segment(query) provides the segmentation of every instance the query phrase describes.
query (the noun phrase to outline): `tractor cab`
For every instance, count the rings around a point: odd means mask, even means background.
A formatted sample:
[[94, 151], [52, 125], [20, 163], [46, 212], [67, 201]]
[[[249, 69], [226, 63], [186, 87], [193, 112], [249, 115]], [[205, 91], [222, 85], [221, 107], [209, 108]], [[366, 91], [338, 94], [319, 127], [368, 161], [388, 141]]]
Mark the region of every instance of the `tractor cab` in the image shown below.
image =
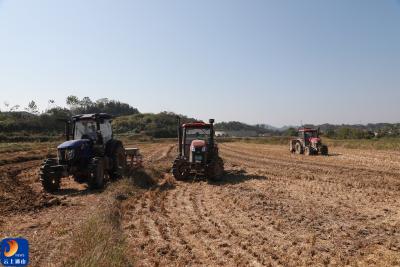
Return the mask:
[[299, 129], [299, 137], [303, 139], [306, 144], [316, 142], [317, 143], [321, 141], [321, 140], [319, 137], [319, 129], [306, 128], [303, 128]]
[[319, 154], [324, 155], [328, 155], [328, 147], [322, 143], [320, 136], [320, 129], [306, 128], [305, 127], [298, 130], [298, 137], [290, 140], [289, 146], [289, 150], [293, 153], [311, 155], [315, 155]]
[[[100, 144], [105, 144], [112, 139], [112, 128], [111, 126], [112, 118], [109, 114], [101, 113], [99, 114], [87, 114], [74, 116], [72, 119], [72, 125], [73, 127], [72, 136], [74, 140], [87, 139]], [[67, 132], [67, 139], [69, 139], [69, 135]]]
[[183, 180], [187, 178], [190, 173], [202, 173], [211, 179], [216, 179], [222, 175], [223, 171], [223, 162], [218, 153], [218, 147], [214, 139], [215, 134], [214, 127], [214, 120], [210, 118], [209, 123], [199, 122], [186, 123], [181, 125], [179, 116], [178, 119], [178, 155], [174, 162], [172, 170], [174, 177], [178, 180]]
[[58, 155], [59, 163], [62, 164], [74, 165], [78, 162], [85, 165], [95, 155], [103, 154], [105, 146], [112, 138], [111, 116], [102, 112], [97, 114], [86, 114], [73, 116], [71, 121], [66, 122], [66, 141], [58, 146]]
[[210, 145], [214, 144], [213, 139], [213, 124], [207, 124], [203, 122], [196, 122], [194, 123], [187, 123], [182, 126], [183, 137], [182, 144], [182, 152], [184, 157], [189, 158], [191, 162], [201, 162], [206, 160], [206, 152], [210, 149]]

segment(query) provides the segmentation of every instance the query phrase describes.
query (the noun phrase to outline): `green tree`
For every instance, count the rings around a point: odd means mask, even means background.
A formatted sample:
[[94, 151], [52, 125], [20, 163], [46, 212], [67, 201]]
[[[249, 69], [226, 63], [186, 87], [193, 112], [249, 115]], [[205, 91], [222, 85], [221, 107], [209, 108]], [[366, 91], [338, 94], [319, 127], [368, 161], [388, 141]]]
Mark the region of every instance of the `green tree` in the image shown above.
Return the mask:
[[297, 136], [298, 134], [298, 132], [295, 128], [291, 127], [287, 129], [284, 133], [285, 136]]
[[39, 112], [37, 105], [35, 102], [35, 100], [34, 102], [33, 100], [29, 102], [27, 107], [24, 109], [28, 112], [34, 114], [38, 114]]
[[67, 97], [66, 101], [67, 107], [68, 105], [70, 109], [73, 109], [79, 106], [80, 102], [78, 97], [73, 95], [71, 95]]

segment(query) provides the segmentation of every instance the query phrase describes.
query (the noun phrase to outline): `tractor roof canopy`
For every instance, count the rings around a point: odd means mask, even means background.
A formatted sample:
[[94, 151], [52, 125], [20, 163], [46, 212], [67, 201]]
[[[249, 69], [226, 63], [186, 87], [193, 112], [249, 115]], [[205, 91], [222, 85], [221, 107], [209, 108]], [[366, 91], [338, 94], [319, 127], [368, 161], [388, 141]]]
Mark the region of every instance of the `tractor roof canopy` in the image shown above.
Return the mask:
[[302, 132], [317, 132], [318, 130], [317, 129], [309, 128], [299, 128], [299, 130], [297, 131]]
[[85, 120], [108, 119], [112, 119], [112, 116], [108, 114], [104, 113], [94, 113], [92, 114], [84, 114], [76, 115], [72, 117], [74, 121]]
[[183, 124], [182, 128], [211, 128], [211, 124], [209, 124], [202, 122], [192, 122], [194, 123], [189, 123]]

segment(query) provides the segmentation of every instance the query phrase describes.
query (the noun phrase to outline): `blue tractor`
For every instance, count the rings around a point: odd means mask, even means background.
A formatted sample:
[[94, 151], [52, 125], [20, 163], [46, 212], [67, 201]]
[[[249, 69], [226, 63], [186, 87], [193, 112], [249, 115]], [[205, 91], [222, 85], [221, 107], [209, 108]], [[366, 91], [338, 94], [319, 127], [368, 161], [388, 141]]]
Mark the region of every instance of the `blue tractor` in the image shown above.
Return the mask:
[[40, 180], [45, 191], [50, 192], [57, 191], [60, 187], [60, 181], [62, 177], [73, 176], [75, 180], [80, 183], [87, 183], [90, 189], [98, 189], [104, 186], [106, 177], [115, 180], [122, 176], [126, 163], [126, 152], [121, 141], [114, 139], [111, 126], [112, 118], [109, 114], [101, 113], [95, 114], [85, 114], [72, 117], [72, 120], [66, 122], [66, 141], [57, 147], [58, 153], [57, 158], [49, 158], [44, 161], [40, 169]]

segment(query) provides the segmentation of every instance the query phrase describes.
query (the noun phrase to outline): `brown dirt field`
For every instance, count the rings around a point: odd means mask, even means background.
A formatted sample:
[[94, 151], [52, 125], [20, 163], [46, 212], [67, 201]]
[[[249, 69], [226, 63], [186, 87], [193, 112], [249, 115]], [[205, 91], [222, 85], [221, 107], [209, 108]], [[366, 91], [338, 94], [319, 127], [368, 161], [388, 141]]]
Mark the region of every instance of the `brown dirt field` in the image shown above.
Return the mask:
[[[127, 243], [126, 256], [137, 266], [316, 266], [400, 266], [400, 153], [392, 151], [378, 151], [334, 148], [330, 157], [311, 157], [291, 155], [286, 146], [237, 143], [224, 143], [219, 146], [226, 168], [226, 174], [220, 182], [208, 182], [200, 178], [184, 182], [175, 182], [169, 173], [171, 163], [175, 156], [175, 145], [168, 143], [138, 144], [143, 152], [148, 176], [133, 176], [133, 187], [125, 188], [120, 203], [122, 233]], [[117, 186], [108, 186], [104, 191], [90, 192], [84, 186], [67, 179], [63, 181], [62, 190], [55, 195], [43, 194], [37, 175], [40, 160], [30, 160], [0, 166], [1, 175], [0, 180], [0, 237], [21, 235], [29, 239], [31, 246], [31, 266], [47, 266], [52, 259], [57, 267], [63, 265], [60, 259], [68, 258], [73, 236], [88, 216], [98, 211], [102, 203], [109, 203], [122, 188]], [[17, 152], [9, 157], [19, 157]]]

